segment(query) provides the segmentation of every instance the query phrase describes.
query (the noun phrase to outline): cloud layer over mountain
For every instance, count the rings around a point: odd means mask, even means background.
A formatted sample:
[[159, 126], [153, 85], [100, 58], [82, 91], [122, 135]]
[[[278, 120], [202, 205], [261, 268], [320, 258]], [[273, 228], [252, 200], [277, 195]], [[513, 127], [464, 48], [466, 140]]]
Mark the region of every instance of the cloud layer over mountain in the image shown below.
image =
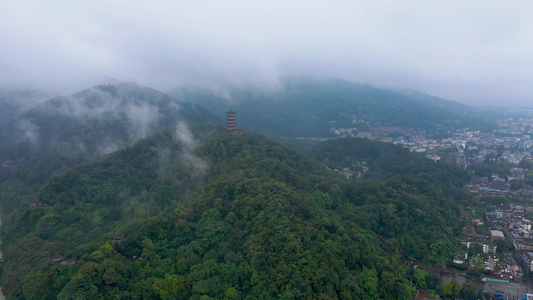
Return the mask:
[[407, 2], [379, 1], [274, 1], [263, 2], [243, 1], [160, 1], [156, 4], [148, 1], [91, 1], [86, 3], [59, 1], [4, 1], [0, 13], [0, 72], [1, 88], [34, 87], [72, 92], [111, 79], [133, 81], [167, 91], [180, 84], [214, 85], [227, 82], [277, 85], [279, 77], [295, 75], [335, 77], [377, 85], [404, 86], [467, 103], [487, 103], [505, 105], [526, 105], [533, 97], [533, 40], [529, 37], [533, 29], [533, 19], [530, 14], [533, 4], [529, 2], [473, 1], [466, 2], [452, 1], [441, 2], [411, 1]]

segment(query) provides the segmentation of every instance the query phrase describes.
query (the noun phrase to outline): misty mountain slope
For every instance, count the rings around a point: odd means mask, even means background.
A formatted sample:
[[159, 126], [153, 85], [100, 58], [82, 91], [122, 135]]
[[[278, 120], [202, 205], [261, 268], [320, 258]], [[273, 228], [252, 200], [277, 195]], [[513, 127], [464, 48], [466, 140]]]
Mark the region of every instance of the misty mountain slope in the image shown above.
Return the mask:
[[390, 89], [394, 92], [407, 97], [413, 100], [418, 101], [432, 107], [445, 110], [453, 113], [462, 115], [472, 111], [472, 107], [455, 101], [443, 99], [439, 97], [430, 95], [411, 89], [403, 88], [405, 89]]
[[190, 103], [175, 100], [160, 92], [150, 88], [140, 86], [134, 83], [120, 83], [122, 84], [100, 85], [80, 92], [68, 97], [58, 97], [40, 104], [24, 113], [16, 120], [2, 130], [0, 159], [18, 159], [22, 155], [44, 149], [53, 149], [65, 155], [75, 155], [79, 154], [92, 156], [109, 153], [128, 145], [152, 133], [165, 128], [173, 127], [182, 122], [194, 124], [198, 123], [219, 122], [217, 118], [206, 109]]
[[461, 119], [455, 112], [455, 102], [437, 101], [420, 101], [418, 96], [416, 100], [392, 91], [335, 79], [323, 80], [316, 80], [297, 78], [283, 80], [281, 89], [269, 90], [251, 87], [228, 87], [222, 92], [214, 92], [207, 89], [197, 89], [185, 88], [173, 90], [170, 94], [175, 97], [207, 107], [218, 114], [222, 114], [229, 106], [237, 111], [239, 126], [275, 137], [332, 137], [331, 128], [359, 127], [364, 130], [366, 125], [354, 124], [353, 120], [362, 120], [373, 126], [383, 125], [387, 126], [420, 127], [430, 130], [437, 130], [449, 119]]
[[38, 189], [49, 177], [77, 164], [90, 161], [128, 146], [151, 133], [177, 126], [180, 122], [195, 124], [199, 123], [220, 122], [217, 118], [207, 110], [197, 105], [176, 100], [158, 91], [132, 83], [102, 85], [76, 93], [68, 97], [58, 97], [45, 102], [27, 111], [16, 120], [5, 126], [1, 132], [0, 145], [0, 163], [9, 160], [17, 161], [18, 167], [13, 170], [0, 167], [0, 202], [11, 207], [22, 204], [18, 199], [22, 196], [29, 197], [35, 194]]
[[[41, 206], [22, 207], [7, 217], [1, 229], [4, 254], [1, 285], [5, 294], [12, 299], [34, 298], [137, 299], [307, 299], [326, 298], [412, 299], [411, 271], [401, 260], [409, 255], [429, 264], [439, 265], [452, 256], [461, 224], [457, 221], [458, 209], [439, 192], [438, 187], [422, 179], [411, 176], [399, 176], [382, 181], [360, 182], [346, 180], [328, 170], [309, 157], [256, 134], [226, 135], [222, 128], [196, 127], [190, 131], [181, 127], [153, 135], [135, 144], [92, 163], [79, 166], [49, 181], [40, 193]], [[436, 289], [435, 282], [428, 274], [427, 287]]]
[[49, 99], [45, 93], [39, 91], [33, 90], [0, 90], [0, 125], [4, 126], [11, 121], [19, 117], [23, 113], [36, 105], [45, 101]]
[[[20, 118], [36, 126], [37, 141], [44, 144], [58, 142], [76, 142], [94, 144], [95, 136], [108, 141], [131, 143], [161, 129], [176, 126], [179, 122], [194, 123], [200, 123], [213, 122], [217, 120], [209, 111], [204, 108], [189, 103], [177, 101], [158, 91], [132, 83], [121, 83], [123, 84], [101, 85], [75, 94], [69, 97], [56, 98], [46, 102], [28, 111]], [[94, 150], [106, 153], [106, 147], [101, 139]]]

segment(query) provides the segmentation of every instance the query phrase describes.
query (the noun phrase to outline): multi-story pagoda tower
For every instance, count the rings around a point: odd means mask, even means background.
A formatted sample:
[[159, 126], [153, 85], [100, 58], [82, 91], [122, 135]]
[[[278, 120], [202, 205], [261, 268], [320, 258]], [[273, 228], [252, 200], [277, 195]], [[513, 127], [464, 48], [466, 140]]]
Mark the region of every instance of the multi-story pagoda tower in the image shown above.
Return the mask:
[[236, 113], [234, 110], [230, 109], [226, 112], [226, 128], [228, 133], [236, 134], [238, 133], [237, 126], [236, 117]]

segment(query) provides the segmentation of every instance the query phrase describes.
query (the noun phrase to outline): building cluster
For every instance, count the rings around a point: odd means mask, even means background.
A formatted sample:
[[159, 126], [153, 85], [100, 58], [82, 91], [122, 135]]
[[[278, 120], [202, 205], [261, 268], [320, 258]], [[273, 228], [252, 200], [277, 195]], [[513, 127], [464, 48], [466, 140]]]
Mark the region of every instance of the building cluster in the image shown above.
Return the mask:
[[[464, 238], [462, 242], [463, 246], [461, 250], [457, 253], [453, 261], [455, 264], [462, 265], [468, 268], [481, 268], [491, 272], [491, 278], [496, 278], [508, 280], [521, 280], [523, 277], [523, 271], [524, 265], [521, 266], [516, 257], [511, 251], [507, 251], [497, 254], [498, 246], [498, 240], [506, 240], [506, 233], [501, 230], [493, 229], [481, 234], [476, 232], [473, 226], [467, 226], [463, 228]], [[485, 225], [490, 223], [492, 228], [504, 228], [499, 224], [495, 223], [491, 221], [486, 223], [485, 220], [474, 212], [470, 212], [469, 218], [472, 225]]]
[[[533, 128], [531, 127], [533, 124], [533, 119], [529, 117], [518, 117], [514, 118], [510, 116], [509, 118], [501, 119], [496, 120], [497, 129], [493, 129], [494, 134], [511, 135], [533, 134]], [[532, 111], [529, 111], [528, 114], [531, 115]], [[521, 111], [515, 111], [516, 113]], [[521, 112], [524, 113], [524, 111]]]
[[428, 139], [420, 136], [404, 138], [406, 137], [400, 137], [393, 140], [393, 143], [407, 147], [413, 152], [427, 152], [431, 153], [448, 152], [453, 151], [455, 163], [459, 165], [479, 164], [496, 159], [506, 160], [513, 164], [517, 164], [524, 158], [529, 158], [532, 141], [530, 135], [526, 135], [511, 137], [498, 137], [492, 134], [482, 133], [478, 131], [458, 130], [457, 132], [450, 134], [450, 137], [441, 139]]
[[[471, 225], [463, 227], [464, 238], [461, 243], [465, 246], [456, 254], [453, 262], [468, 267], [479, 267], [490, 270], [492, 277], [509, 280], [522, 279], [524, 274], [533, 272], [533, 222], [529, 216], [533, 216], [533, 203], [512, 203], [507, 205], [492, 205], [482, 217], [474, 211], [469, 211], [466, 216]], [[500, 246], [504, 247], [498, 254], [497, 251]], [[482, 233], [475, 231], [479, 229]]]
[[76, 260], [73, 258], [64, 258], [60, 255], [58, 254], [52, 257], [52, 265], [72, 265], [76, 263]]
[[[436, 138], [422, 129], [406, 128], [395, 126], [374, 126], [364, 123], [366, 129], [353, 127], [341, 128], [330, 128], [338, 137], [353, 136], [397, 144], [408, 148], [413, 152], [426, 152], [430, 154], [444, 151], [448, 152], [452, 151], [456, 153], [453, 160], [459, 165], [477, 164], [496, 159], [504, 159], [513, 164], [518, 164], [524, 157], [528, 158], [531, 150], [533, 150], [532, 128], [533, 118], [508, 118], [500, 120], [495, 120], [494, 124], [499, 128], [490, 132], [468, 129], [450, 129], [447, 133], [445, 138]], [[359, 124], [363, 120], [354, 120], [351, 124]]]
[[[494, 196], [509, 197], [527, 199], [533, 199], [533, 187], [527, 184], [520, 184], [520, 188], [512, 190], [512, 182], [516, 182], [519, 183], [525, 179], [523, 173], [517, 176], [513, 175], [507, 176], [507, 178], [502, 178], [495, 174], [490, 178], [474, 176], [471, 179], [466, 185], [470, 193], [482, 196]], [[516, 179], [521, 177], [521, 180]]]
[[[522, 278], [523, 274], [522, 270], [510, 252], [504, 253], [503, 257], [495, 254], [498, 248], [496, 241], [505, 239], [505, 234], [500, 230], [490, 230], [485, 234], [476, 234], [473, 226], [468, 226], [463, 229], [464, 234], [464, 239], [461, 243], [465, 246], [459, 251], [452, 261], [456, 264], [463, 265], [469, 268], [480, 267], [491, 271], [493, 277], [500, 278], [505, 278], [513, 280], [517, 278]], [[476, 218], [472, 222], [484, 224], [483, 222]], [[478, 254], [471, 249], [477, 247]]]
[[344, 175], [348, 179], [354, 178], [355, 179], [362, 179], [366, 173], [367, 171], [368, 173], [369, 168], [366, 161], [365, 161], [358, 163], [357, 167], [361, 170], [352, 170], [348, 167], [345, 167], [340, 170], [336, 169], [334, 169], [334, 171]]
[[487, 225], [493, 228], [500, 228], [505, 238], [507, 238], [511, 240], [514, 247], [514, 256], [522, 265], [524, 273], [528, 273], [533, 272], [533, 232], [532, 228], [533, 222], [527, 217], [533, 215], [533, 204], [527, 204], [511, 204], [507, 207], [501, 207], [493, 206], [493, 209], [486, 212], [485, 220]]

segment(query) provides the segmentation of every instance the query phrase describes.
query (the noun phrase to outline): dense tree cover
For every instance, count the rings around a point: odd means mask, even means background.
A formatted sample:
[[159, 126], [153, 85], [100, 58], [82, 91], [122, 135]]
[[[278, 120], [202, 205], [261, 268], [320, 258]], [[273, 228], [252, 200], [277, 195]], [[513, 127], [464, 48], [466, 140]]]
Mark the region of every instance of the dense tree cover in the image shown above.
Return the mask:
[[[415, 289], [429, 284], [432, 276], [411, 270], [401, 259], [413, 257], [425, 263], [439, 265], [452, 256], [460, 230], [459, 211], [444, 195], [439, 181], [434, 184], [407, 171], [372, 182], [348, 181], [317, 163], [310, 157], [254, 134], [226, 135], [218, 129], [199, 128], [186, 138], [172, 131], [162, 132], [93, 163], [82, 165], [50, 180], [40, 192], [42, 206], [24, 207], [15, 210], [6, 219], [1, 229], [4, 251], [1, 287], [11, 299], [33, 298], [86, 299], [122, 298], [137, 299], [298, 299], [307, 298], [330, 299], [410, 299]], [[194, 139], [202, 141], [194, 149]], [[413, 275], [415, 286], [410, 286]]]
[[468, 166], [468, 170], [469, 170], [476, 176], [482, 177], [486, 177], [490, 180], [492, 179], [492, 175], [497, 175], [505, 179], [510, 173], [510, 169], [515, 166], [509, 162], [503, 161], [498, 161], [493, 163], [485, 164], [487, 163], [480, 164], [476, 164]]
[[426, 180], [430, 182], [443, 191], [447, 196], [451, 196], [456, 199], [465, 198], [469, 198], [464, 189], [464, 183], [469, 177], [468, 173], [455, 167], [452, 162], [444, 160], [435, 162], [426, 158], [424, 154], [418, 153], [412, 153], [407, 149], [398, 145], [359, 138], [346, 138], [342, 139], [332, 140], [320, 144], [315, 154], [316, 158], [329, 167], [340, 169], [347, 167], [354, 169], [362, 162], [367, 162], [369, 170], [365, 175], [366, 179], [385, 178], [397, 174], [413, 175]]

